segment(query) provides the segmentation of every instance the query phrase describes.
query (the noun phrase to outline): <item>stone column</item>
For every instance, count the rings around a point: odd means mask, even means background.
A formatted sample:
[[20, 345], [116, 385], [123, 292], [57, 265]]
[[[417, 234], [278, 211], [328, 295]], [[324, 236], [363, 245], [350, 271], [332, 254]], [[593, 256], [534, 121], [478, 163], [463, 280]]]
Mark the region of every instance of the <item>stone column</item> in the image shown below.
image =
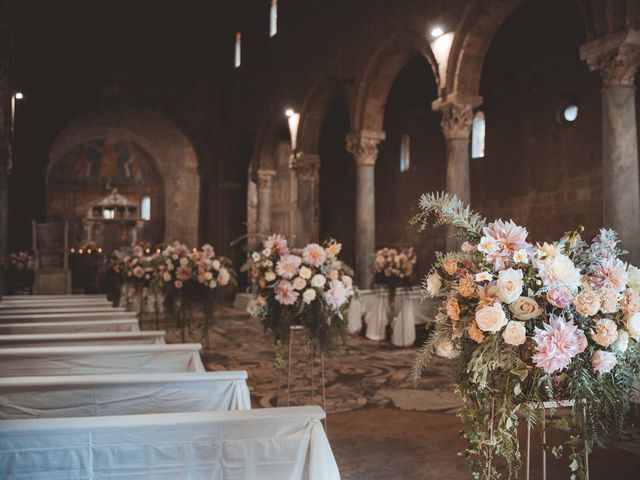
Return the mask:
[[355, 230], [356, 262], [355, 269], [357, 284], [362, 288], [369, 288], [373, 277], [372, 264], [376, 246], [375, 241], [375, 164], [378, 154], [378, 143], [385, 139], [385, 133], [380, 131], [361, 130], [347, 134], [346, 147], [349, 152], [353, 154], [356, 164], [356, 226]]
[[[481, 99], [477, 97], [471, 100], [463, 101], [452, 95], [446, 99], [434, 102], [433, 109], [442, 112], [441, 127], [446, 141], [447, 151], [446, 187], [448, 193], [454, 194], [465, 203], [469, 204], [471, 200], [470, 169], [470, 136], [473, 117], [473, 107], [480, 104]], [[446, 245], [447, 250], [452, 250], [458, 248], [458, 241], [452, 237], [452, 231], [449, 227], [447, 232]]]
[[300, 157], [294, 164], [293, 169], [295, 173], [296, 183], [296, 201], [297, 207], [295, 223], [295, 229], [296, 243], [301, 246], [313, 242], [326, 239], [319, 239], [319, 179], [320, 157], [316, 154], [310, 154], [304, 153]]
[[272, 178], [277, 173], [273, 170], [259, 169], [257, 173], [258, 201], [258, 215], [259, 231], [261, 232], [270, 233], [271, 225], [271, 200]]
[[634, 76], [640, 61], [640, 32], [628, 31], [600, 38], [581, 47], [581, 58], [586, 60], [591, 70], [600, 70], [603, 80], [602, 99], [603, 222], [605, 227], [615, 229], [620, 235], [622, 247], [629, 252], [628, 261], [636, 265], [640, 260], [640, 179], [639, 175]]

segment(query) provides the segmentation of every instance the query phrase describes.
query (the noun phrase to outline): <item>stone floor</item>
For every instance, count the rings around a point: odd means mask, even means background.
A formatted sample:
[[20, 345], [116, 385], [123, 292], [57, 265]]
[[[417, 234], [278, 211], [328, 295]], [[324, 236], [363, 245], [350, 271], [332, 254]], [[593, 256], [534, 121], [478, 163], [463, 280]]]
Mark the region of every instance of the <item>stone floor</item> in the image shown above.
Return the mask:
[[[325, 359], [327, 427], [329, 438], [344, 480], [429, 479], [467, 479], [471, 477], [464, 460], [456, 454], [465, 447], [459, 435], [460, 424], [454, 412], [461, 401], [452, 393], [447, 361], [439, 359], [422, 379], [418, 389], [412, 387], [409, 369], [415, 352], [413, 348], [396, 348], [387, 343], [374, 342], [361, 337], [351, 337], [345, 352], [338, 357]], [[287, 396], [285, 391], [286, 369], [280, 376], [273, 364], [274, 350], [269, 336], [263, 332], [259, 322], [238, 311], [223, 308], [219, 313], [210, 341], [211, 351], [202, 356], [209, 370], [248, 370], [252, 401], [255, 408], [278, 405], [278, 386], [280, 382], [280, 405], [287, 405]], [[619, 449], [613, 450], [597, 450], [591, 457], [591, 478], [613, 480], [640, 479], [640, 435], [636, 432], [627, 437]], [[294, 341], [294, 357], [298, 359], [292, 370], [293, 384], [289, 405], [311, 404], [311, 368], [307, 360], [309, 356], [302, 342]], [[531, 479], [541, 479], [541, 451], [538, 436], [534, 435]], [[549, 480], [569, 478], [566, 461], [554, 462], [549, 459]], [[313, 372], [315, 390], [314, 403], [323, 405], [320, 385], [321, 361], [316, 357]], [[564, 433], [554, 431], [550, 436], [550, 443], [559, 442]]]

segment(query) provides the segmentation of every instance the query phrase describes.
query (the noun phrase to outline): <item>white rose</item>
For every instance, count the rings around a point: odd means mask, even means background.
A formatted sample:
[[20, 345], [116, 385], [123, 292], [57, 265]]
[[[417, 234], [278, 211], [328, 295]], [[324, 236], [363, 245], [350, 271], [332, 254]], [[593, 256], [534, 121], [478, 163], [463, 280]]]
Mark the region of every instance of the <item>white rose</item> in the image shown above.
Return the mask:
[[521, 296], [512, 303], [509, 308], [515, 318], [524, 321], [530, 320], [539, 316], [542, 314], [542, 309], [534, 299], [525, 296]]
[[515, 301], [521, 295], [523, 287], [523, 274], [521, 270], [515, 270], [511, 268], [500, 271], [497, 280], [498, 296], [502, 302], [509, 304]]
[[253, 252], [252, 255], [252, 259], [254, 262], [258, 262], [259, 261], [261, 257], [259, 253], [257, 252]]
[[316, 299], [316, 290], [311, 288], [304, 291], [303, 295], [303, 299], [304, 303], [308, 304], [312, 302], [312, 301]]
[[265, 248], [262, 253], [263, 253], [264, 256], [269, 257], [270, 257], [272, 253], [271, 250], [272, 249]]
[[456, 349], [453, 343], [450, 339], [444, 338], [437, 344], [435, 352], [437, 356], [449, 359], [453, 359], [457, 357], [459, 353]]
[[300, 277], [296, 277], [293, 281], [293, 285], [294, 289], [299, 290], [299, 291], [304, 289], [305, 288], [307, 283], [306, 280]]
[[276, 275], [275, 272], [271, 271], [267, 271], [265, 274], [265, 279], [267, 282], [271, 282], [275, 280], [276, 279]]
[[206, 272], [204, 276], [207, 281], [209, 281], [213, 278], [213, 274], [210, 272]]
[[432, 297], [437, 295], [442, 287], [442, 280], [439, 274], [433, 273], [427, 277], [427, 291]]
[[163, 275], [163, 280], [166, 282], [170, 282], [172, 279], [172, 277], [170, 273], [166, 272]]
[[617, 326], [615, 322], [606, 318], [604, 318], [597, 321], [595, 326], [591, 333], [592, 339], [598, 344], [604, 347], [607, 347], [613, 344], [618, 338]]
[[507, 344], [516, 346], [524, 344], [526, 340], [526, 330], [524, 322], [514, 321], [510, 321], [507, 325], [502, 335], [504, 340]]
[[628, 287], [636, 291], [640, 291], [640, 269], [632, 265], [629, 265], [627, 270], [628, 278]]
[[475, 318], [479, 328], [485, 332], [498, 332], [506, 325], [507, 321], [506, 316], [501, 305], [497, 304], [496, 305], [488, 306], [482, 308], [476, 312]]
[[218, 261], [217, 259], [212, 262], [212, 266], [215, 270], [219, 270], [221, 268], [221, 264], [219, 260]]
[[627, 320], [626, 324], [627, 330], [630, 336], [636, 341], [640, 341], [640, 312], [634, 314]]
[[316, 288], [322, 288], [324, 287], [326, 283], [326, 279], [323, 275], [319, 274], [316, 274], [311, 280], [311, 285]]
[[306, 266], [302, 266], [299, 270], [299, 276], [306, 280], [310, 279], [312, 274], [312, 270]]
[[224, 286], [228, 284], [230, 280], [230, 275], [229, 271], [225, 268], [221, 268], [218, 275], [218, 283], [222, 286]]
[[621, 353], [625, 353], [628, 347], [629, 337], [629, 333], [624, 330], [618, 330], [618, 338], [614, 343], [612, 347], [615, 350]]
[[209, 287], [212, 289], [216, 287], [217, 285], [217, 283], [215, 279], [212, 279], [209, 283]]

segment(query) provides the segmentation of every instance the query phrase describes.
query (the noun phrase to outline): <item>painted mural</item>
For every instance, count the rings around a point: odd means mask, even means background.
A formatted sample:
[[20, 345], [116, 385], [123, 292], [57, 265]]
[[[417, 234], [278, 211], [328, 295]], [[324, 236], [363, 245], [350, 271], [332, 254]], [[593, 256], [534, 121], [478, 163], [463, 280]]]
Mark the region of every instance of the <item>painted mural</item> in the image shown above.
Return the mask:
[[153, 160], [149, 154], [136, 144], [119, 139], [112, 139], [102, 138], [88, 141], [76, 146], [54, 165], [50, 172], [49, 181], [57, 184], [76, 185], [91, 185], [113, 187], [119, 187], [133, 185], [141, 186], [154, 184], [158, 180], [158, 175], [154, 166]]

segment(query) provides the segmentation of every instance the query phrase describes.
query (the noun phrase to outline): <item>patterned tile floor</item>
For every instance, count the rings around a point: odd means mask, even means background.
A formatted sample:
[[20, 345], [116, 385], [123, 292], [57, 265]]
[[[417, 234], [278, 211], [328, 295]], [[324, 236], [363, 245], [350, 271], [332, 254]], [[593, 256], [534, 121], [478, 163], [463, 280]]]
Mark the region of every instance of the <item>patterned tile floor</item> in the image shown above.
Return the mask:
[[[412, 387], [409, 369], [416, 350], [412, 348], [396, 348], [387, 343], [374, 342], [361, 337], [350, 337], [346, 351], [338, 357], [325, 359], [326, 391], [326, 409], [328, 413], [328, 433], [343, 479], [347, 480], [428, 479], [464, 479], [471, 478], [464, 462], [456, 453], [465, 446], [458, 433], [460, 425], [454, 413], [459, 401], [453, 394], [446, 360], [438, 360], [424, 377], [417, 390]], [[278, 371], [273, 365], [274, 350], [269, 336], [264, 333], [259, 322], [236, 310], [220, 309], [210, 340], [212, 350], [202, 356], [209, 370], [247, 370], [253, 405], [257, 408], [277, 405]], [[636, 432], [628, 436], [621, 449], [594, 452], [591, 462], [591, 478], [613, 480], [640, 479], [640, 434]], [[294, 366], [290, 405], [311, 404], [311, 370], [307, 360], [308, 356], [301, 342], [294, 342], [294, 357], [299, 360]], [[564, 463], [550, 462], [548, 480], [564, 479], [569, 477]], [[316, 359], [314, 372], [315, 404], [323, 405], [319, 389], [320, 361]], [[532, 479], [540, 479], [540, 453], [533, 458]], [[282, 388], [279, 405], [286, 405], [286, 393]], [[563, 433], [553, 432], [550, 441], [559, 440]], [[536, 438], [532, 447], [534, 452], [541, 452]], [[284, 388], [286, 372], [279, 379]], [[177, 336], [169, 334], [169, 340], [177, 340]]]

